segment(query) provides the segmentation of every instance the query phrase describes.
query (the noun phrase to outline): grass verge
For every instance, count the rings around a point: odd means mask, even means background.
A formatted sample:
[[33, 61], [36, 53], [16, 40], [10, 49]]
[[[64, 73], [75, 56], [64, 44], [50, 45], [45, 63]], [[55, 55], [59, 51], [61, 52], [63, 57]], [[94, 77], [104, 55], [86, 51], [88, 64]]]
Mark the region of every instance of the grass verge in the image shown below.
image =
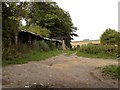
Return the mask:
[[97, 58], [110, 59], [116, 59], [116, 56], [105, 54], [101, 53], [95, 54], [90, 54], [81, 52], [77, 52], [76, 55], [79, 56], [91, 58]]
[[77, 55], [80, 56], [92, 58], [97, 58], [112, 59], [116, 59], [117, 58], [118, 50], [117, 52], [118, 49], [119, 48], [113, 45], [99, 45], [89, 44], [87, 45], [83, 45], [75, 49], [77, 49]]
[[106, 67], [102, 68], [102, 73], [103, 73], [108, 76], [111, 76], [113, 80], [114, 79], [120, 80], [120, 67], [115, 65], [110, 65], [108, 66], [104, 66]]
[[65, 56], [69, 56], [77, 51], [70, 50], [66, 50], [65, 52], [64, 50]]
[[21, 64], [28, 63], [30, 61], [38, 61], [43, 60], [49, 58], [53, 56], [56, 56], [62, 53], [62, 50], [55, 50], [53, 51], [46, 51], [48, 52], [42, 51], [32, 51], [26, 54], [24, 54], [16, 58], [9, 60], [2, 60], [2, 66], [4, 66], [12, 64]]

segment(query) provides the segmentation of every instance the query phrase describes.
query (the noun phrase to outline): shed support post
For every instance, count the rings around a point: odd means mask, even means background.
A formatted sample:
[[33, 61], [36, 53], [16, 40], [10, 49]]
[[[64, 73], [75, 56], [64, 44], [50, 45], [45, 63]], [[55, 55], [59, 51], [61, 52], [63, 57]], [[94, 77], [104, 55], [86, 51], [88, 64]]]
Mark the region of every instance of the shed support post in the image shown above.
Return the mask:
[[62, 49], [65, 50], [66, 50], [65, 42], [63, 38], [62, 43]]
[[59, 41], [57, 44], [58, 49], [60, 45], [59, 46]]
[[31, 35], [29, 35], [29, 42], [31, 46]]
[[17, 47], [18, 41], [18, 33], [15, 33], [15, 44]]

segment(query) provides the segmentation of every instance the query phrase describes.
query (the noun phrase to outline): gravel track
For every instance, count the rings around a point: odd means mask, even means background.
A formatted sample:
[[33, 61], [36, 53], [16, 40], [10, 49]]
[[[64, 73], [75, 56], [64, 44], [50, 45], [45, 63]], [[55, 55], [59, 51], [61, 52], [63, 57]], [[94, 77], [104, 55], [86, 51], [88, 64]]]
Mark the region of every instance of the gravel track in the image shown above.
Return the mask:
[[32, 61], [28, 63], [24, 64], [10, 65], [2, 68], [3, 72], [2, 74], [3, 78], [2, 80], [3, 86], [2, 84], [3, 88], [28, 88], [31, 86], [37, 86], [37, 85], [45, 87], [54, 88], [117, 88], [118, 86], [118, 81], [105, 76], [104, 77], [99, 68], [100, 67], [104, 67], [102, 66], [114, 64], [116, 65], [118, 64], [117, 60], [103, 59], [94, 59], [81, 57], [77, 57], [75, 54], [69, 55], [71, 56], [66, 56], [64, 54], [50, 58], [46, 60], [40, 61]]

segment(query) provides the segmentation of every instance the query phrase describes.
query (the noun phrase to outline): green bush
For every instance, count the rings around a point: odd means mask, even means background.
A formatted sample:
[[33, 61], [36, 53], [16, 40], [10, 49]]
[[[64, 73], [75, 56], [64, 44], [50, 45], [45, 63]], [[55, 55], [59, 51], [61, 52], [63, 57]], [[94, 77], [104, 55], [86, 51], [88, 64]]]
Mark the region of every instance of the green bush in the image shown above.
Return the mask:
[[16, 50], [19, 52], [23, 52], [22, 53], [24, 52], [25, 53], [30, 51], [32, 47], [28, 44], [21, 44], [19, 45], [18, 45]]
[[106, 73], [105, 74], [110, 76], [114, 79], [116, 79], [120, 80], [120, 67], [115, 65], [110, 65], [108, 66], [104, 66], [106, 67], [102, 68], [102, 73]]
[[16, 49], [6, 48], [8, 49], [4, 48], [3, 48], [2, 52], [3, 50], [2, 57], [3, 60], [8, 60], [14, 58], [16, 53], [15, 50]]
[[99, 45], [87, 44], [89, 45], [84, 45], [79, 48], [79, 51], [91, 54], [105, 53], [108, 54], [113, 54], [117, 53], [117, 48], [109, 45]]
[[105, 33], [104, 31], [100, 38], [101, 45], [102, 44], [106, 44], [109, 45], [107, 44], [112, 45], [118, 44], [118, 32], [116, 30], [109, 28], [107, 29], [106, 29]]
[[39, 51], [49, 51], [50, 49], [48, 44], [44, 41], [37, 41], [34, 45], [33, 47], [35, 47], [33, 48]]
[[22, 55], [23, 54], [25, 54], [31, 51], [46, 51], [55, 50], [56, 48], [55, 43], [50, 42], [46, 43], [45, 41], [36, 41], [32, 46], [28, 44], [18, 44], [17, 47], [14, 45], [13, 45], [6, 47], [3, 45], [2, 50], [3, 51], [2, 55], [2, 59], [5, 60], [10, 60], [18, 57]]
[[10, 60], [3, 60], [2, 63], [3, 67], [4, 66], [12, 64], [22, 64], [26, 63], [30, 61], [37, 61], [44, 60], [53, 56], [55, 56], [60, 54], [63, 52], [60, 50], [55, 50], [44, 52], [46, 51], [40, 52], [42, 51], [31, 50], [31, 51], [25, 54], [23, 54], [20, 56], [16, 58], [14, 58]]
[[86, 45], [82, 45], [79, 49], [78, 47], [77, 54], [78, 56], [79, 54], [80, 53], [85, 54], [94, 55], [94, 58], [96, 56], [97, 57], [101, 56], [102, 57], [103, 56], [110, 57], [108, 56], [112, 57], [116, 57], [117, 55], [117, 47], [110, 45], [97, 45], [90, 44]]
[[51, 50], [55, 50], [56, 48], [56, 47], [55, 43], [54, 43], [50, 41], [51, 42], [47, 42], [48, 45]]
[[21, 44], [16, 47], [15, 45], [8, 46], [10, 47], [4, 47], [3, 45], [2, 49], [3, 53], [2, 54], [2, 59], [5, 60], [10, 60], [19, 56], [22, 54], [29, 52], [31, 49], [29, 45], [25, 44]]

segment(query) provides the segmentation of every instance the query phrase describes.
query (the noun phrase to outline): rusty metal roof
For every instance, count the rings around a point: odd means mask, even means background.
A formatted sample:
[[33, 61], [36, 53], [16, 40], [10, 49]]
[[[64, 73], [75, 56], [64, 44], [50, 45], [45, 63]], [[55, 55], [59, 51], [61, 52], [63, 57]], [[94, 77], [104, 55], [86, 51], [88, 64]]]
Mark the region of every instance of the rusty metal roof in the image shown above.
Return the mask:
[[44, 37], [39, 35], [39, 34], [34, 33], [27, 30], [21, 30], [21, 32], [26, 32], [32, 34], [36, 36], [38, 36], [46, 40], [55, 41], [60, 42], [61, 44], [62, 41], [57, 39]]

